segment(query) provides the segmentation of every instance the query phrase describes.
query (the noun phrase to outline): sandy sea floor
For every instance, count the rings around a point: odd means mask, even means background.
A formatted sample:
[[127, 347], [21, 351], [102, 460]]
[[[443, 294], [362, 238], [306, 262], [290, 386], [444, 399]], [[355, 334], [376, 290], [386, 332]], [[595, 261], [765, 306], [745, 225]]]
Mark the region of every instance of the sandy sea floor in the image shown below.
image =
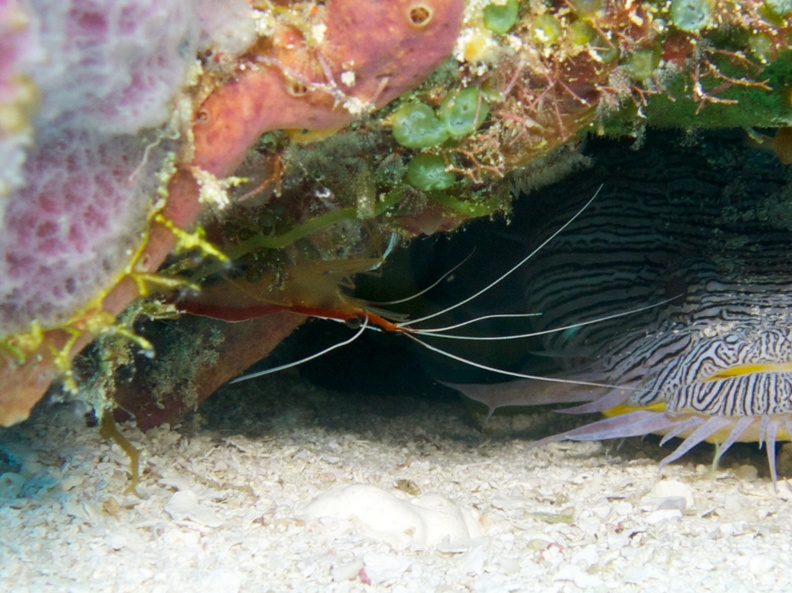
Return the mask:
[[483, 431], [460, 403], [451, 399], [423, 399], [409, 393], [380, 396], [349, 396], [314, 386], [288, 372], [225, 390], [179, 427], [156, 429], [145, 435], [126, 425], [121, 430], [143, 452], [138, 496], [126, 493], [129, 463], [121, 448], [102, 439], [69, 405], [41, 406], [30, 421], [0, 433], [0, 591], [218, 592], [347, 591], [457, 592], [560, 591], [779, 591], [792, 584], [792, 483], [780, 481], [777, 494], [766, 476], [764, 453], [746, 446], [729, 453], [717, 473], [709, 471], [712, 448], [702, 447], [671, 466], [658, 469], [658, 462], [669, 451], [635, 439], [617, 445], [562, 443], [532, 450], [530, 441], [577, 421], [548, 411], [494, 418]]

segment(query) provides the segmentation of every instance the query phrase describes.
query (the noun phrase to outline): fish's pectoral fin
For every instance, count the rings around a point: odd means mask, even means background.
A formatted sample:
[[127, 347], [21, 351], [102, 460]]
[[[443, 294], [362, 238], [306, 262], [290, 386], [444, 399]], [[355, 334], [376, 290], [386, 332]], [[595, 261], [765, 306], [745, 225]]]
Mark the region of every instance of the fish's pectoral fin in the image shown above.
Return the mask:
[[674, 420], [664, 414], [646, 410], [636, 410], [631, 412], [602, 419], [571, 430], [544, 438], [531, 444], [531, 447], [541, 446], [545, 444], [564, 440], [583, 441], [590, 441], [641, 436], [664, 431], [673, 426]]
[[561, 382], [544, 382], [540, 380], [527, 379], [516, 381], [487, 384], [460, 384], [438, 381], [442, 385], [455, 389], [468, 398], [485, 405], [488, 409], [487, 421], [498, 408], [513, 406], [531, 406], [587, 402], [600, 399], [609, 392], [610, 388], [606, 386], [595, 386]]
[[[661, 467], [677, 460], [697, 445], [704, 442], [713, 435], [725, 429], [733, 424], [733, 420], [727, 417], [715, 416], [710, 417], [705, 420], [703, 418], [694, 416], [690, 418], [698, 421], [696, 428], [687, 437], [683, 436], [683, 441], [674, 451], [660, 462]], [[661, 444], [667, 440], [670, 436], [666, 435]], [[689, 424], [689, 420], [681, 424]], [[677, 420], [677, 429], [680, 426]]]

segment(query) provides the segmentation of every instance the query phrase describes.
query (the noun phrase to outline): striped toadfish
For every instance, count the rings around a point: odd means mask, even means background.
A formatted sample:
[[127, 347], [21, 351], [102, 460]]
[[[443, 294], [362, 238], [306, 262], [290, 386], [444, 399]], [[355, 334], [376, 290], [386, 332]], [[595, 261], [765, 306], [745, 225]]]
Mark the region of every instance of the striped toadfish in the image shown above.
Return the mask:
[[[537, 444], [561, 440], [595, 440], [659, 434], [684, 440], [662, 463], [674, 461], [702, 441], [720, 444], [715, 461], [736, 441], [756, 441], [766, 446], [772, 477], [776, 480], [775, 445], [792, 434], [792, 243], [792, 191], [790, 171], [766, 152], [746, 149], [741, 138], [729, 134], [709, 137], [691, 146], [679, 146], [678, 137], [659, 136], [641, 151], [605, 150], [595, 170], [584, 172], [562, 188], [588, 198], [602, 182], [602, 194], [525, 267], [525, 294], [529, 310], [542, 313], [533, 319], [535, 331], [542, 332], [542, 349], [563, 369], [548, 382], [529, 380], [489, 385], [452, 385], [468, 396], [489, 406], [490, 413], [501, 406], [579, 403], [563, 411], [574, 413], [602, 412], [606, 418], [541, 440]], [[569, 218], [568, 212], [548, 224], [548, 234]], [[563, 200], [560, 191], [543, 194], [546, 200]], [[630, 310], [634, 313], [609, 319], [614, 313]]]

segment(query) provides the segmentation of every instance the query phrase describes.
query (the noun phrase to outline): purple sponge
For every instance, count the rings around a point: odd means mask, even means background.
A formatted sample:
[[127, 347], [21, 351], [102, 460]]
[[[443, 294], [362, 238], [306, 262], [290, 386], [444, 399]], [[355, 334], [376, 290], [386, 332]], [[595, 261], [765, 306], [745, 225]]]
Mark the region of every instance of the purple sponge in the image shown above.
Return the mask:
[[195, 62], [199, 30], [192, 3], [182, 0], [31, 0], [38, 37], [46, 58], [30, 67], [30, 75], [41, 89], [43, 100], [39, 118], [44, 121], [98, 129], [114, 134], [135, 133], [143, 128], [158, 126], [168, 118], [176, 94], [182, 85], [189, 67]]
[[[16, 130], [0, 130], [0, 152], [5, 168], [0, 175], [0, 339], [28, 330], [33, 320], [45, 328], [62, 325], [115, 283], [142, 241], [147, 217], [158, 183], [156, 174], [169, 143], [157, 140], [155, 130], [168, 121], [196, 59], [201, 31], [193, 1], [179, 0], [0, 0], [0, 114], [9, 113]], [[20, 104], [20, 92], [31, 88], [27, 104]]]
[[[145, 147], [142, 141], [132, 136], [104, 137], [93, 131], [74, 129], [58, 129], [53, 132], [39, 134], [40, 149], [29, 155], [24, 168], [27, 184], [16, 193], [6, 209], [3, 233], [0, 237], [0, 336], [25, 331], [32, 320], [37, 320], [45, 327], [61, 324], [109, 285], [123, 271], [139, 241], [157, 183], [152, 164], [141, 165]], [[157, 163], [157, 158], [149, 158], [146, 163]]]

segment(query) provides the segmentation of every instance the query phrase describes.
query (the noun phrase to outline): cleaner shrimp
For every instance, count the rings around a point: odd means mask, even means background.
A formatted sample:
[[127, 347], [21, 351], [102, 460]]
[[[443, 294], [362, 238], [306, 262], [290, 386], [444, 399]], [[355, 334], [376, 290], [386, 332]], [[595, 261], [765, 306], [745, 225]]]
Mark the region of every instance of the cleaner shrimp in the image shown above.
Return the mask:
[[[615, 386], [594, 382], [536, 375], [507, 370], [480, 363], [429, 343], [425, 338], [490, 342], [531, 338], [632, 315], [663, 304], [671, 299], [598, 318], [545, 330], [507, 335], [491, 335], [487, 336], [452, 333], [459, 329], [489, 320], [523, 318], [535, 316], [541, 313], [523, 313], [491, 314], [448, 325], [436, 327], [420, 327], [427, 322], [440, 317], [464, 306], [494, 289], [505, 280], [522, 269], [570, 225], [587, 210], [597, 198], [602, 188], [601, 186], [574, 215], [558, 227], [556, 231], [510, 268], [480, 289], [444, 308], [414, 319], [391, 313], [381, 307], [409, 301], [429, 292], [464, 264], [466, 259], [450, 269], [432, 284], [420, 291], [403, 299], [385, 302], [371, 303], [345, 295], [340, 297], [338, 302], [325, 308], [298, 306], [290, 306], [289, 310], [306, 314], [312, 317], [344, 323], [355, 331], [351, 336], [304, 358], [263, 370], [242, 375], [234, 379], [229, 383], [238, 383], [299, 366], [352, 343], [367, 331], [389, 332], [399, 334], [417, 343], [420, 347], [468, 366], [497, 374], [514, 378], [573, 384], [580, 386], [604, 388]], [[379, 264], [379, 259], [372, 267]]]

